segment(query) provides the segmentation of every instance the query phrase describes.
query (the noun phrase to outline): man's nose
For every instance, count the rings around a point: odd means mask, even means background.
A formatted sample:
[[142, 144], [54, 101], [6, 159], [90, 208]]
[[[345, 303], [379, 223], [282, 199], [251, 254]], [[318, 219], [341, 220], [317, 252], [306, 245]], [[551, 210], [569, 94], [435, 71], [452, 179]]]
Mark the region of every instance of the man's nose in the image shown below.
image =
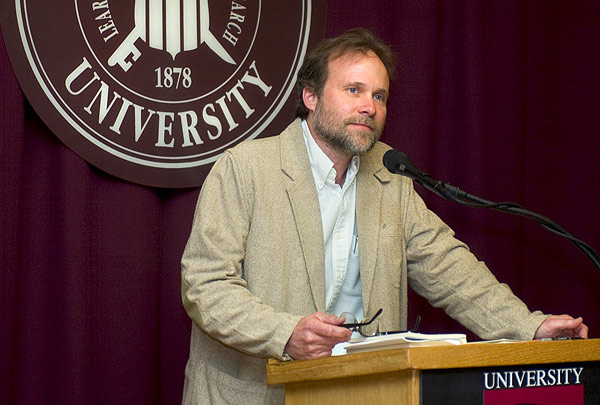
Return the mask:
[[372, 95], [364, 95], [361, 99], [361, 103], [359, 107], [359, 112], [362, 114], [366, 114], [370, 116], [374, 115], [376, 111], [375, 103], [373, 98]]

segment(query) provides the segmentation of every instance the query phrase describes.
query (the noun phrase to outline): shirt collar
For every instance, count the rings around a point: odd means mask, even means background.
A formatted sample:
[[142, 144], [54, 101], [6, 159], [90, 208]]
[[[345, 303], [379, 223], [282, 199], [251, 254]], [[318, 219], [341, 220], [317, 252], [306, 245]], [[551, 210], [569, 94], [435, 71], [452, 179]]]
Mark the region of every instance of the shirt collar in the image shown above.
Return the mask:
[[[318, 145], [311, 134], [306, 120], [302, 120], [302, 133], [308, 153], [312, 172], [316, 184], [319, 189], [323, 188], [327, 181], [328, 177], [334, 180], [336, 175], [336, 171], [333, 166], [333, 162], [329, 158]], [[346, 173], [346, 179], [344, 183], [345, 187], [352, 183], [358, 171], [360, 163], [360, 160], [358, 156], [353, 156]]]

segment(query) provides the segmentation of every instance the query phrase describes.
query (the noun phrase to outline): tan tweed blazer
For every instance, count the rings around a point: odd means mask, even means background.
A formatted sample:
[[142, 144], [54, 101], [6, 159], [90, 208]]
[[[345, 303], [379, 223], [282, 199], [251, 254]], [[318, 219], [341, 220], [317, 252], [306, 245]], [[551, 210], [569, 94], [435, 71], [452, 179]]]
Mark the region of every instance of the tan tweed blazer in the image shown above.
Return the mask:
[[[202, 188], [197, 205], [191, 234], [182, 259], [182, 294], [185, 308], [193, 321], [189, 360], [187, 365], [183, 402], [193, 404], [252, 404], [283, 403], [283, 388], [266, 386], [265, 364], [268, 357], [282, 358], [285, 345], [299, 319], [316, 311], [325, 311], [324, 248], [318, 200], [301, 131], [300, 120], [296, 120], [279, 136], [242, 143], [224, 154], [213, 167]], [[479, 262], [440, 219], [426, 208], [408, 179], [389, 173], [382, 165], [382, 156], [389, 147], [379, 142], [373, 150], [361, 157], [357, 183], [357, 215], [360, 246], [360, 269], [365, 313], [368, 317], [380, 308], [384, 309], [379, 324], [380, 330], [406, 329], [408, 285], [482, 337], [530, 339], [545, 316], [537, 312], [532, 314], [505, 284], [499, 284], [483, 263]]]

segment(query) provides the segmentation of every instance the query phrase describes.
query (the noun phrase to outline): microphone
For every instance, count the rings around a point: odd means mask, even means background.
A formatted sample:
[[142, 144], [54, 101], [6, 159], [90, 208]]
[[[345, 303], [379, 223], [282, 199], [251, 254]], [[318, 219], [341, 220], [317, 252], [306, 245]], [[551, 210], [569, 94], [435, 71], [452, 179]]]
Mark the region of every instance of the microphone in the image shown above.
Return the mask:
[[417, 169], [404, 152], [393, 149], [390, 149], [384, 154], [383, 159], [383, 164], [391, 173], [403, 175], [412, 179], [416, 179], [427, 175]]
[[[412, 179], [416, 183], [427, 188], [431, 191], [451, 201], [456, 201], [456, 194], [452, 192], [447, 188], [447, 184], [440, 181], [433, 180], [428, 174], [417, 169], [404, 152], [393, 149], [389, 149], [383, 156], [383, 164], [391, 173], [401, 175]], [[454, 187], [455, 192], [457, 191]]]

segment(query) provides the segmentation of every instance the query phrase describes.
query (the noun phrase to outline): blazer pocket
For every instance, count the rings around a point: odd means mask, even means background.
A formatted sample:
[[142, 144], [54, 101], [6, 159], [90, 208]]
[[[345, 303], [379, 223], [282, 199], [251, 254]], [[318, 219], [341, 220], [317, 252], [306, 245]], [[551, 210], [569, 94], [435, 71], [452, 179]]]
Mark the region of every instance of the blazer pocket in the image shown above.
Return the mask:
[[245, 381], [230, 375], [213, 367], [209, 364], [204, 363], [205, 373], [208, 384], [208, 392], [211, 399], [211, 403], [225, 403], [229, 404], [242, 403], [246, 405], [263, 404], [267, 393], [267, 383]]

